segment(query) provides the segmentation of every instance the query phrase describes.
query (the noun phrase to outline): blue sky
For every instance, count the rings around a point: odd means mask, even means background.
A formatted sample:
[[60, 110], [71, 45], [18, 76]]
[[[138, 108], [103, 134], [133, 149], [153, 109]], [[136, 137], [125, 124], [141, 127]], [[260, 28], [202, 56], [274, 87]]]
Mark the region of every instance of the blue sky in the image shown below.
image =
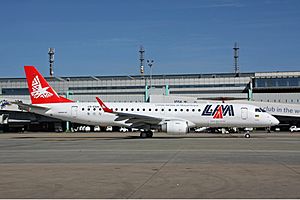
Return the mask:
[[[44, 75], [48, 76], [48, 47], [56, 48], [54, 72], [56, 76], [95, 75], [134, 75], [139, 74], [139, 65], [138, 54], [139, 46], [143, 45], [146, 51], [145, 58], [154, 60], [153, 74], [204, 73], [233, 72], [233, 43], [238, 41], [240, 48], [240, 72], [269, 71], [293, 71], [300, 70], [300, 0], [247, 0], [243, 1], [239, 0], [79, 0], [0, 0], [0, 77], [24, 77], [23, 65], [35, 65]], [[145, 73], [149, 73], [148, 67]]]

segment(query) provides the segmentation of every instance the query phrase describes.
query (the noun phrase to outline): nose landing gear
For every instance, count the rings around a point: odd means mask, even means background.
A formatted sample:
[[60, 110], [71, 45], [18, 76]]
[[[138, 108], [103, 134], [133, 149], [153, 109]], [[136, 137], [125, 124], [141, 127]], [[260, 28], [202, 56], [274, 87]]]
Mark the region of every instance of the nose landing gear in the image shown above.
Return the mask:
[[246, 131], [244, 135], [245, 138], [250, 138], [250, 132], [248, 131]]

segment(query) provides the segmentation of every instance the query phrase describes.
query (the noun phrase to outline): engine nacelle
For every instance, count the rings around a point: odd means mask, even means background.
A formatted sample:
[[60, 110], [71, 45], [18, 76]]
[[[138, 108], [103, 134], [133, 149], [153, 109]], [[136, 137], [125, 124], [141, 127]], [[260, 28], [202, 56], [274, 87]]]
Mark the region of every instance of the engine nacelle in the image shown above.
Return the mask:
[[187, 134], [188, 132], [188, 124], [184, 121], [166, 121], [161, 127], [162, 131], [167, 133], [168, 134]]

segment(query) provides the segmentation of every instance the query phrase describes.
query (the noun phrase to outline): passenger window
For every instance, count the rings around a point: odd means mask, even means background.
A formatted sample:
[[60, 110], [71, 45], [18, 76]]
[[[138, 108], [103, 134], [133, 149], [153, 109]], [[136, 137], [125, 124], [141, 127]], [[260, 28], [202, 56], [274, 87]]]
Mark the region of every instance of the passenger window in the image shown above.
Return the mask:
[[118, 108], [116, 108], [115, 111], [118, 111]]
[[158, 110], [159, 109], [155, 109], [156, 113]]
[[82, 111], [84, 111], [84, 108], [82, 108]]
[[134, 111], [134, 108], [132, 108], [131, 111]]
[[149, 108], [149, 111], [151, 111], [151, 108]]
[[86, 109], [89, 111], [90, 111], [90, 108]]
[[258, 108], [255, 108], [255, 112], [260, 112], [262, 111]]
[[161, 109], [162, 113], [164, 110], [165, 109]]
[[177, 112], [177, 109], [174, 109], [175, 112]]
[[189, 112], [189, 109], [186, 109], [187, 112]]
[[96, 111], [96, 108], [92, 109], [95, 111]]
[[202, 109], [198, 109], [198, 112], [202, 111], [200, 110]]
[[195, 109], [192, 109], [192, 112], [195, 112]]
[[183, 109], [180, 109], [181, 112], [183, 112]]
[[143, 111], [145, 111], [145, 108], [143, 108]]
[[137, 108], [137, 111], [139, 111], [139, 108]]
[[99, 111], [101, 111], [101, 108], [99, 108]]
[[169, 109], [169, 112], [171, 112], [171, 109]]
[[121, 108], [121, 111], [123, 111], [123, 108]]
[[126, 111], [128, 111], [128, 108], [126, 108]]

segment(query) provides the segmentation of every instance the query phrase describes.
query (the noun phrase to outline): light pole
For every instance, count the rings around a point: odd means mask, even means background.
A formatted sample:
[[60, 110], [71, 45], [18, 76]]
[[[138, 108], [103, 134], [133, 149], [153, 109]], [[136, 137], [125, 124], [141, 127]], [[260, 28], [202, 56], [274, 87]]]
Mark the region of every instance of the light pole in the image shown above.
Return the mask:
[[[66, 132], [70, 132], [70, 122], [68, 121], [66, 121]], [[65, 95], [68, 100], [71, 94], [72, 96], [73, 94], [73, 92], [72, 92], [68, 90], [67, 89], [66, 95]], [[69, 78], [68, 77], [67, 81], [71, 80]]]
[[152, 88], [152, 66], [154, 62], [154, 60], [147, 60], [147, 63], [150, 68], [150, 88]]

